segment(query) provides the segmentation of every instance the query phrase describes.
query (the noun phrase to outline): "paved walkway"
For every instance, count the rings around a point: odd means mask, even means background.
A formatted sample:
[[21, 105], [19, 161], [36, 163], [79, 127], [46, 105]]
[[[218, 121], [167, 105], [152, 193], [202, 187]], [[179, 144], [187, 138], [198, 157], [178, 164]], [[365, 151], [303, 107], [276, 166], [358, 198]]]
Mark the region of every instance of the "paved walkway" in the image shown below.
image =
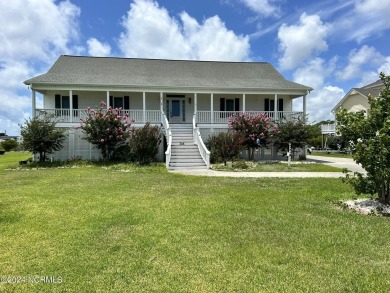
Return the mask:
[[[327, 178], [338, 178], [346, 176], [341, 172], [233, 172], [219, 171], [200, 169], [185, 169], [181, 170], [176, 170], [171, 172], [189, 175], [205, 176], [222, 177], [236, 177], [259, 178]], [[318, 156], [307, 156], [308, 161], [313, 161], [327, 165], [336, 167], [341, 168], [346, 168], [354, 172], [358, 172], [365, 173], [365, 170], [360, 166], [355, 163], [352, 159], [344, 158], [334, 158]]]

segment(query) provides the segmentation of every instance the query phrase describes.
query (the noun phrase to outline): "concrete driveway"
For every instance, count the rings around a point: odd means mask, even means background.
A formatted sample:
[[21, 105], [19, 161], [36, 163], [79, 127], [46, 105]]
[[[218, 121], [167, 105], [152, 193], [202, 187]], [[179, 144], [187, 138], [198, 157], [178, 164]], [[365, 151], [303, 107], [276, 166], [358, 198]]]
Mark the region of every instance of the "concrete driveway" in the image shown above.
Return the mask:
[[308, 160], [323, 164], [340, 168], [346, 168], [351, 171], [354, 172], [364, 173], [365, 175], [366, 171], [359, 165], [357, 164], [352, 160], [354, 159], [344, 158], [331, 157], [321, 156], [314, 156], [308, 155], [307, 158]]
[[[171, 171], [171, 172], [189, 175], [205, 176], [218, 177], [236, 177], [259, 178], [335, 178], [346, 177], [342, 172], [236, 172], [216, 171], [209, 169], [182, 169], [180, 170]], [[354, 172], [366, 173], [366, 171], [360, 166], [355, 163], [352, 159], [344, 158], [337, 158], [321, 156], [312, 156], [308, 155], [307, 158], [308, 160], [340, 168], [346, 168], [351, 171]]]

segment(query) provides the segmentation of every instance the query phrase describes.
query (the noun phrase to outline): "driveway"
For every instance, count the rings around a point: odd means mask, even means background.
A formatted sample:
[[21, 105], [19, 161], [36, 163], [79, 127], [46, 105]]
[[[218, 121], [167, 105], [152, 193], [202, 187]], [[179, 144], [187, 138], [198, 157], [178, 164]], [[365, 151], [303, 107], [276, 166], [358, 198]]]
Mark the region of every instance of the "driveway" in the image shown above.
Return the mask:
[[[236, 177], [259, 178], [335, 178], [346, 177], [342, 172], [235, 172], [217, 171], [209, 169], [182, 169], [180, 170], [171, 171], [171, 172], [189, 175], [205, 176], [220, 177]], [[312, 156], [308, 155], [307, 158], [309, 161], [313, 161], [319, 163], [340, 168], [346, 168], [351, 171], [354, 172], [366, 173], [366, 171], [359, 165], [355, 163], [352, 159], [344, 158], [337, 158], [321, 156]]]
[[365, 175], [366, 171], [359, 165], [357, 164], [352, 160], [354, 159], [344, 158], [331, 157], [321, 156], [314, 156], [308, 155], [307, 158], [308, 160], [323, 164], [340, 168], [346, 168], [351, 171], [354, 172], [364, 173]]

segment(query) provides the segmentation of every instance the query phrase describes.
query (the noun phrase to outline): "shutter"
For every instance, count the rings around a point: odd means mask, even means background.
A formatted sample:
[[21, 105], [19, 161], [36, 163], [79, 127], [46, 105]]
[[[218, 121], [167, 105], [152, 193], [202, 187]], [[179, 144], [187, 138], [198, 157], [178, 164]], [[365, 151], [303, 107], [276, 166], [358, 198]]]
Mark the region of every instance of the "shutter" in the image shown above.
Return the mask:
[[129, 96], [124, 96], [124, 105], [123, 109], [129, 110], [130, 109], [129, 104]]
[[283, 99], [279, 99], [278, 102], [278, 111], [284, 111], [283, 106]]
[[72, 98], [73, 105], [73, 109], [78, 109], [78, 95], [73, 95]]
[[240, 103], [240, 99], [239, 98], [235, 98], [235, 111], [240, 111], [239, 108]]
[[61, 109], [61, 96], [59, 95], [55, 95], [55, 108], [57, 109]]
[[225, 111], [225, 98], [220, 98], [220, 111]]
[[109, 107], [113, 108], [113, 96], [109, 96]]
[[264, 111], [270, 111], [269, 106], [269, 99], [265, 99], [264, 107]]

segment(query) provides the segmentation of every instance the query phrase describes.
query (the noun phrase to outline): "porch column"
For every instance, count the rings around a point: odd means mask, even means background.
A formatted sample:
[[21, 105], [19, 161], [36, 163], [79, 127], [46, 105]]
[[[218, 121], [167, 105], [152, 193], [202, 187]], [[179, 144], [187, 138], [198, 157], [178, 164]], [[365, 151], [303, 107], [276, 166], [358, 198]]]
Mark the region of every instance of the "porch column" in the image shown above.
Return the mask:
[[146, 94], [147, 93], [143, 92], [143, 123], [146, 124]]
[[69, 95], [70, 111], [70, 122], [73, 122], [73, 97], [72, 90], [69, 90]]
[[305, 122], [306, 116], [306, 95], [304, 95], [303, 98], [303, 115], [304, 115], [303, 119]]
[[[160, 109], [162, 113], [163, 111], [163, 94], [164, 93], [160, 92]], [[169, 113], [165, 114], [168, 115], [168, 114]]]
[[243, 112], [247, 111], [246, 110], [246, 94], [243, 94]]
[[214, 122], [214, 113], [213, 98], [213, 93], [211, 93], [211, 99], [210, 103], [212, 104], [210, 104], [211, 118], [210, 123], [213, 124]]
[[278, 106], [277, 108], [278, 104], [278, 99], [277, 94], [275, 94], [274, 101], [274, 118], [275, 120], [279, 120], [279, 117], [277, 116], [278, 112], [277, 114]]
[[110, 99], [110, 94], [108, 90], [106, 93], [106, 105], [107, 111], [109, 109]]
[[36, 116], [36, 91], [34, 90], [32, 90], [32, 117], [35, 118]]
[[197, 93], [195, 93], [194, 96], [194, 112], [196, 115], [197, 111]]

